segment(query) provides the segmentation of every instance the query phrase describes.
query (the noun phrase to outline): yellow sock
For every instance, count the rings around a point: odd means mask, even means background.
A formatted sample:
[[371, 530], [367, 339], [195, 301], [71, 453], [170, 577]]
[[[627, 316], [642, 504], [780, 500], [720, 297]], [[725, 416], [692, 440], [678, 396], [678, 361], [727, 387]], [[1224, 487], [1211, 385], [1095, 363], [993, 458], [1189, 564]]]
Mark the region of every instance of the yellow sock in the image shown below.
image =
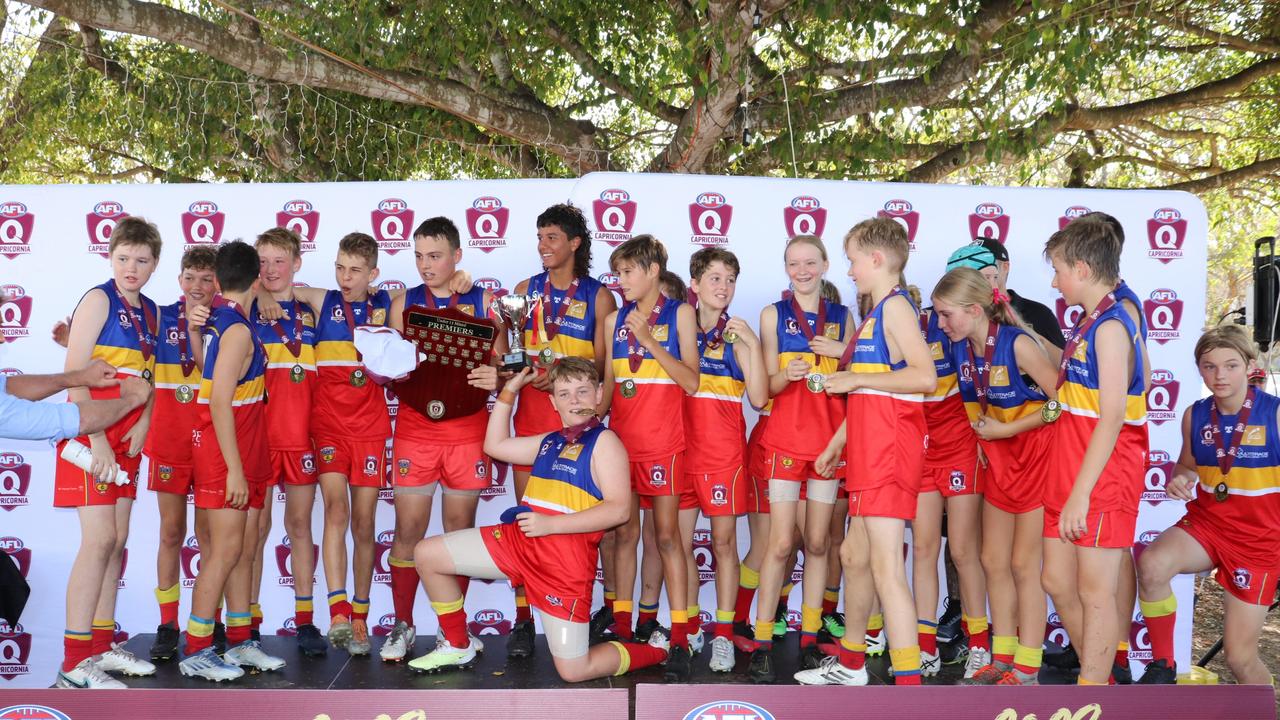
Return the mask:
[[1130, 648], [1130, 645], [1128, 641], [1121, 640], [1117, 645], [1117, 652], [1128, 652]]
[[[615, 613], [619, 613], [624, 612], [629, 613], [633, 611], [633, 600], [616, 600], [614, 603], [614, 609]], [[517, 597], [517, 605], [518, 607], [523, 599], [525, 605], [527, 605], [527, 600], [522, 597]]]
[[603, 597], [606, 602], [610, 602], [616, 600], [616, 592], [611, 590], [607, 590], [603, 592]]
[[115, 627], [114, 619], [104, 619], [94, 618], [92, 625], [93, 630], [110, 630], [114, 631]]
[[449, 602], [430, 602], [432, 607], [438, 615], [442, 615], [460, 610], [464, 605], [464, 599], [461, 597], [455, 601]]
[[252, 618], [261, 619], [263, 618], [263, 613], [259, 603], [250, 603], [250, 615]]
[[757, 642], [767, 642], [771, 643], [773, 639], [774, 620], [770, 619], [766, 619], [762, 620], [758, 619], [755, 624], [755, 628], [754, 637]]
[[1177, 603], [1176, 596], [1171, 593], [1166, 599], [1148, 602], [1140, 599], [1139, 602], [1140, 609], [1144, 617], [1160, 617], [1169, 615], [1177, 611]]
[[1042, 664], [1043, 648], [1041, 647], [1032, 648], [1024, 646], [1019, 643], [1016, 647], [1014, 654], [1014, 665], [1023, 672], [1030, 672], [1030, 668], [1038, 671]]
[[780, 601], [786, 601], [794, 587], [794, 583], [787, 582], [781, 589], [779, 597]]
[[870, 616], [867, 623], [867, 632], [882, 630], [884, 626], [884, 619], [882, 613], [877, 613]]
[[628, 672], [630, 664], [630, 655], [624, 643], [617, 641], [611, 641], [609, 644], [615, 647], [619, 653], [620, 659], [619, 668], [615, 671], [614, 676], [621, 676]]
[[719, 623], [731, 624], [734, 620], [735, 614], [735, 610], [723, 610], [717, 609], [716, 614], [716, 622]]
[[970, 634], [978, 634], [987, 630], [989, 627], [987, 616], [983, 616], [975, 617], [963, 616], [963, 620], [967, 623]]
[[156, 588], [154, 592], [157, 600], [160, 604], [174, 602], [178, 602], [180, 598], [180, 584], [176, 583], [168, 588]]
[[920, 670], [921, 662], [920, 650], [918, 644], [903, 648], [889, 649], [891, 662], [895, 675], [918, 674]]
[[802, 633], [812, 634], [816, 634], [821, 627], [822, 610], [820, 606], [816, 608], [802, 605]]
[[1098, 683], [1090, 681], [1086, 679], [1082, 676], [1079, 676], [1077, 680], [1077, 685], [1084, 686], [1101, 686], [1109, 684], [1105, 682]]
[[749, 589], [754, 589], [758, 587], [759, 583], [759, 576], [758, 571], [752, 569], [744, 564], [740, 564], [739, 573], [740, 571], [740, 586]]
[[689, 606], [687, 610], [687, 618], [698, 618], [700, 615], [700, 605], [696, 603]]
[[1000, 656], [1011, 657], [1015, 655], [1018, 645], [1018, 640], [1017, 636], [1004, 636], [996, 635], [992, 637], [992, 656]]
[[517, 608], [526, 607], [528, 606], [528, 601], [526, 595], [515, 595], [515, 605]]
[[196, 637], [207, 637], [212, 635], [214, 631], [214, 624], [212, 620], [207, 620], [191, 615], [189, 618], [187, 628], [188, 635]]

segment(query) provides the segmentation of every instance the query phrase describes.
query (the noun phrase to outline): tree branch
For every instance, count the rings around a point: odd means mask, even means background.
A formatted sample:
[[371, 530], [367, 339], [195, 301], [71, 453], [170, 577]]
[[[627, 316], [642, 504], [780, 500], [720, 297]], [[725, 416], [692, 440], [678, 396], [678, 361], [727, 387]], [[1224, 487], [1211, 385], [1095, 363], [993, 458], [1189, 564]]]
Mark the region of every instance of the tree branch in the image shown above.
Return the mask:
[[1280, 54], [1280, 43], [1275, 42], [1268, 39], [1254, 40], [1231, 34], [1215, 31], [1195, 25], [1171, 14], [1160, 13], [1154, 15], [1154, 19], [1160, 24], [1190, 35], [1194, 35], [1211, 40], [1223, 46], [1230, 47], [1243, 51], [1261, 54]]
[[117, 32], [141, 35], [190, 48], [253, 75], [280, 82], [346, 92], [370, 98], [436, 108], [521, 142], [546, 147], [578, 172], [586, 172], [603, 166], [604, 155], [597, 143], [595, 127], [589, 122], [573, 120], [551, 112], [537, 113], [497, 100], [455, 82], [389, 70], [350, 67], [330, 58], [307, 53], [287, 53], [264, 42], [239, 38], [217, 24], [180, 10], [137, 0], [22, 0], [27, 4], [54, 12], [80, 23]]
[[1280, 156], [1267, 159], [1259, 160], [1247, 165], [1203, 178], [1173, 184], [1153, 189], [1180, 190], [1196, 194], [1200, 194], [1225, 188], [1268, 175], [1280, 174]]

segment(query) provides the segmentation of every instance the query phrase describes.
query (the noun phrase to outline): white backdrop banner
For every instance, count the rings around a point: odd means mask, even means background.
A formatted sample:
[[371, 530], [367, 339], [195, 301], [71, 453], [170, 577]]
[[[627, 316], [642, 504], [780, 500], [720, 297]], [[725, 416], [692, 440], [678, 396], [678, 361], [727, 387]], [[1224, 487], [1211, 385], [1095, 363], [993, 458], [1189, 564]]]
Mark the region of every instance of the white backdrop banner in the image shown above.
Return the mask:
[[[608, 281], [608, 252], [633, 234], [652, 233], [664, 241], [671, 256], [671, 269], [686, 276], [689, 255], [704, 246], [724, 246], [738, 254], [744, 269], [733, 311], [751, 321], [786, 288], [781, 249], [791, 234], [810, 233], [825, 237], [832, 259], [829, 276], [848, 301], [854, 294], [840, 246], [845, 231], [858, 221], [882, 213], [905, 224], [914, 250], [906, 275], [927, 296], [951, 252], [978, 233], [1006, 241], [1012, 260], [1010, 287], [1055, 309], [1063, 325], [1073, 324], [1079, 309], [1066, 307], [1049, 283], [1050, 270], [1039, 254], [1045, 240], [1064, 220], [1089, 209], [1110, 212], [1125, 224], [1127, 240], [1122, 266], [1125, 278], [1142, 298], [1152, 328], [1151, 461], [1136, 543], [1141, 548], [1183, 511], [1162, 492], [1179, 448], [1177, 414], [1200, 394], [1191, 351], [1204, 318], [1207, 219], [1195, 196], [1169, 192], [1022, 189], [743, 178], [599, 173], [572, 180], [226, 185], [0, 186], [0, 282], [12, 299], [0, 308], [0, 331], [9, 342], [0, 347], [0, 373], [40, 373], [61, 371], [64, 354], [48, 337], [54, 322], [70, 314], [83, 291], [111, 276], [104, 256], [111, 227], [123, 215], [140, 215], [158, 224], [166, 243], [158, 270], [144, 292], [161, 304], [177, 300], [180, 251], [187, 245], [247, 239], [276, 224], [295, 228], [306, 241], [300, 281], [319, 287], [334, 286], [331, 265], [339, 237], [351, 231], [369, 232], [382, 248], [380, 281], [392, 287], [419, 284], [413, 263], [412, 230], [423, 219], [442, 214], [456, 221], [463, 239], [463, 266], [490, 289], [509, 288], [538, 271], [535, 218], [547, 206], [570, 199], [585, 211], [595, 235], [594, 274]], [[75, 512], [52, 509], [53, 452], [47, 444], [0, 440], [0, 547], [18, 562], [32, 586], [32, 599], [19, 627], [0, 627], [0, 687], [47, 687], [61, 656], [64, 585], [80, 535]], [[117, 612], [120, 636], [153, 631], [159, 617], [153, 594], [158, 516], [151, 493], [143, 489], [135, 506]], [[293, 634], [291, 550], [282, 528], [283, 495], [276, 494], [261, 593], [265, 634]], [[387, 559], [395, 520], [389, 490], [377, 514], [378, 543], [370, 619], [374, 634], [386, 635], [392, 618]], [[474, 583], [466, 601], [474, 633], [506, 633], [514, 610], [504, 583]], [[479, 509], [478, 522], [492, 522], [513, 503], [506, 467], [499, 467]], [[696, 539], [704, 615], [715, 606], [710, 536], [703, 521]], [[199, 567], [199, 548], [190, 536], [182, 553], [182, 618], [189, 611], [190, 583]], [[1133, 662], [1151, 657], [1140, 615], [1135, 615], [1131, 637]], [[1178, 615], [1179, 665], [1188, 666], [1191, 612]], [[419, 592], [419, 633], [434, 634], [435, 620]], [[1191, 608], [1190, 579], [1175, 585], [1181, 607]], [[744, 553], [748, 538], [744, 521], [738, 531]], [[1062, 637], [1053, 615], [1048, 619], [1055, 640]], [[317, 506], [313, 530], [319, 538], [321, 508]], [[317, 568], [318, 591], [323, 588], [323, 568]], [[427, 532], [440, 532], [438, 516]], [[321, 602], [316, 615], [326, 626]]]

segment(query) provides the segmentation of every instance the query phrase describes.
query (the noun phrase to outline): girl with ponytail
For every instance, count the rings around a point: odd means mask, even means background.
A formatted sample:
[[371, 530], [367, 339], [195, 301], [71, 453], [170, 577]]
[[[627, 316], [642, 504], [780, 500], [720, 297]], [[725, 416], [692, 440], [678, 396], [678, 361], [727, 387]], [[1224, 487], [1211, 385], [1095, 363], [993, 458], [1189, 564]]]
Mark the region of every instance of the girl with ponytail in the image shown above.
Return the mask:
[[1041, 407], [1055, 395], [1056, 373], [1053, 363], [1010, 307], [1008, 297], [975, 270], [963, 266], [949, 271], [936, 285], [932, 297], [938, 325], [952, 343], [951, 360], [957, 370], [959, 390], [980, 446], [990, 465], [990, 483], [984, 490], [981, 562], [985, 573], [993, 621], [992, 664], [979, 668], [964, 684], [1036, 685], [1042, 657], [1046, 600], [1040, 581], [1042, 550], [1044, 464], [1052, 434], [1045, 426]]

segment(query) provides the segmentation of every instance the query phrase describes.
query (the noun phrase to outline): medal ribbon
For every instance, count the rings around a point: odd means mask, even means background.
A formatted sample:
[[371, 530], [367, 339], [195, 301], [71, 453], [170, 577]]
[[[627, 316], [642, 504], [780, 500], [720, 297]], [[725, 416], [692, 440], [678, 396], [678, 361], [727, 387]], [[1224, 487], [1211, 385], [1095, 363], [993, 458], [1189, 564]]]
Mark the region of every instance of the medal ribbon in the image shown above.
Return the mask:
[[[628, 347], [628, 360], [631, 371], [636, 372], [640, 369], [644, 356], [644, 351], [633, 333], [628, 333], [627, 339]], [[667, 299], [665, 295], [660, 294], [650, 313], [647, 322], [648, 328], [652, 331], [666, 303]], [[632, 303], [632, 312], [636, 311], [637, 305]]]
[[873, 307], [861, 321], [850, 339], [846, 348], [839, 361], [838, 369], [846, 367], [852, 359], [856, 348], [857, 341], [861, 336], [863, 330], [871, 318], [875, 317], [887, 300], [896, 295], [905, 293], [900, 286], [895, 285], [889, 294]]
[[179, 309], [177, 321], [179, 356], [180, 365], [184, 378], [190, 376], [196, 365], [193, 354], [190, 349], [190, 342], [188, 332], [188, 323], [186, 315], [186, 301], [184, 297], [179, 303]]
[[117, 284], [113, 281], [112, 286], [117, 298], [125, 309], [135, 333], [144, 361], [150, 361], [155, 349], [156, 322], [147, 305], [146, 301], [140, 297], [140, 304], [146, 326], [145, 333], [132, 307]]
[[[551, 342], [559, 332], [563, 320], [579, 286], [580, 279], [575, 277], [571, 285], [566, 291], [564, 299], [559, 308], [553, 311], [550, 324], [543, 320], [545, 326], [544, 330], [547, 342]], [[548, 273], [543, 289], [544, 302], [554, 308], [552, 293], [554, 289], [550, 279], [550, 273]]]
[[1224, 477], [1228, 475], [1237, 457], [1247, 423], [1250, 417], [1252, 408], [1256, 398], [1256, 387], [1250, 386], [1245, 400], [1237, 416], [1229, 449], [1224, 447], [1220, 422], [1220, 417], [1216, 401], [1211, 405], [1210, 414], [1211, 433], [1214, 440], [1217, 464]]
[[698, 337], [700, 349], [704, 347], [714, 349], [718, 348], [723, 342], [724, 329], [730, 317], [726, 311], [722, 311], [715, 326], [709, 331], [704, 332], [701, 328], [699, 320], [699, 330]]
[[303, 326], [301, 315], [298, 311], [298, 304], [295, 298], [291, 303], [290, 308], [293, 318], [293, 336], [289, 337], [279, 322], [274, 320], [269, 324], [295, 359], [300, 357], [302, 344]]
[[260, 353], [265, 366], [267, 355], [265, 347], [253, 328], [248, 319], [243, 316], [240, 312], [240, 305], [234, 301], [226, 299], [223, 306], [233, 311], [243, 319], [246, 325], [255, 348], [255, 352]]
[[[452, 293], [448, 299], [447, 304], [442, 307], [447, 308], [452, 308], [456, 307], [460, 299], [460, 295], [456, 293]], [[428, 296], [431, 300], [434, 308], [441, 309], [440, 298], [431, 293], [429, 289], [427, 291]]]
[[1074, 327], [1070, 340], [1064, 348], [1056, 387], [1060, 389], [1066, 380], [1070, 361], [1083, 337], [1101, 315], [1116, 304], [1116, 297], [1113, 291], [1105, 296], [1092, 313], [1091, 313]]
[[[345, 298], [340, 295], [340, 297], [344, 311], [344, 319], [351, 335], [351, 339], [354, 348], [354, 332], [356, 326], [352, 304], [347, 302]], [[365, 324], [369, 315], [370, 301], [366, 298], [363, 308], [364, 312], [361, 325]], [[356, 354], [357, 361], [362, 362], [362, 355], [357, 349]]]
[[589, 420], [584, 423], [574, 426], [565, 428], [561, 430], [561, 434], [564, 438], [566, 444], [573, 444], [578, 442], [582, 435], [601, 424], [601, 422], [598, 416], [592, 416]]
[[970, 369], [982, 415], [986, 416], [989, 405], [989, 398], [990, 376], [999, 324], [991, 320], [989, 327], [983, 353], [983, 365], [975, 368], [975, 359], [972, 344], [966, 341], [965, 344], [967, 356], [965, 367]]

